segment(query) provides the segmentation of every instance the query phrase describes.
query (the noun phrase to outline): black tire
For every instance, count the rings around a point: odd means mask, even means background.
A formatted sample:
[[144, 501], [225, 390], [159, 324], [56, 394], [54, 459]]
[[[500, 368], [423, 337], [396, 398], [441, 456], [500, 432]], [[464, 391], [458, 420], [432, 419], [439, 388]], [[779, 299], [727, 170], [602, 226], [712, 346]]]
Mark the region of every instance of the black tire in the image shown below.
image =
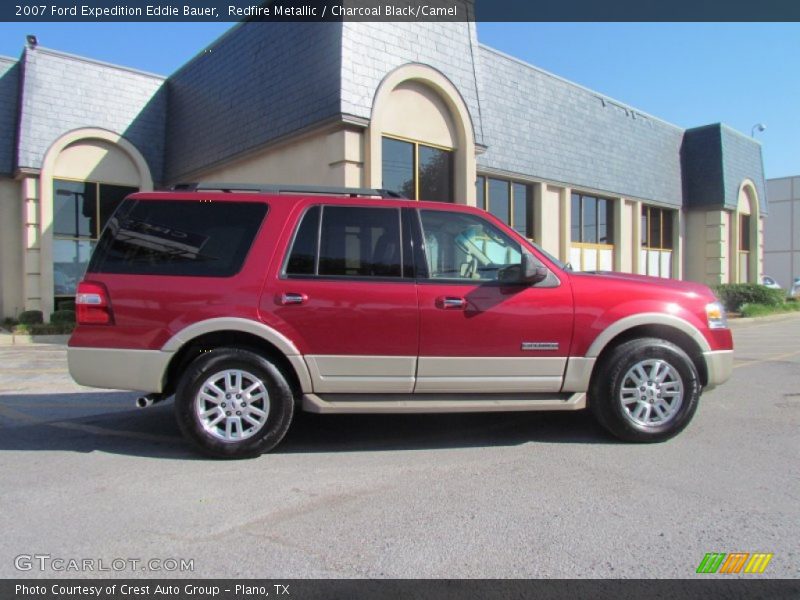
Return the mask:
[[[181, 376], [175, 396], [175, 413], [178, 424], [184, 436], [204, 454], [218, 458], [234, 459], [255, 457], [272, 449], [279, 444], [287, 432], [293, 417], [295, 403], [291, 389], [286, 378], [279, 368], [263, 356], [247, 350], [232, 348], [218, 348], [205, 353], [193, 361]], [[233, 373], [231, 382], [237, 381], [235, 372], [243, 373], [239, 383], [239, 389], [256, 386], [254, 392], [259, 398], [253, 399], [247, 393], [237, 400], [235, 392], [225, 397], [235, 402], [242, 401], [240, 405], [231, 407], [227, 399], [225, 409], [220, 408], [223, 397], [219, 395], [220, 403], [207, 403], [208, 393], [198, 400], [198, 395], [210, 379], [219, 375], [212, 383], [229, 382], [221, 375], [226, 372]], [[209, 411], [216, 410], [205, 425], [200, 415], [202, 409], [197, 406], [202, 402]], [[221, 439], [228, 433], [236, 435], [235, 431], [223, 431], [229, 420], [233, 429], [238, 429], [240, 439]], [[249, 418], [264, 422], [258, 427], [245, 420]], [[247, 415], [240, 418], [235, 417], [237, 407]], [[218, 417], [222, 420], [217, 426], [210, 423]], [[265, 417], [249, 412], [259, 410]]]
[[[589, 397], [589, 406], [599, 423], [608, 431], [619, 439], [630, 442], [648, 443], [665, 441], [680, 433], [688, 424], [696, 411], [701, 390], [698, 373], [693, 362], [681, 348], [666, 340], [654, 338], [641, 338], [626, 342], [611, 350], [609, 355], [604, 357], [592, 381]], [[647, 380], [641, 388], [632, 385], [641, 374], [652, 375], [646, 369], [655, 365], [647, 361], [662, 361], [672, 367], [672, 372], [667, 372], [668, 379], [661, 384]], [[674, 383], [679, 377], [682, 390], [681, 404], [664, 419], [653, 404], [661, 402], [662, 395], [671, 394], [670, 405], [659, 403], [659, 411], [666, 412], [675, 401], [678, 386]], [[661, 418], [661, 422], [645, 423], [652, 415], [654, 421]], [[636, 365], [645, 366], [643, 371], [633, 371]], [[625, 401], [623, 402], [623, 384], [627, 384]]]

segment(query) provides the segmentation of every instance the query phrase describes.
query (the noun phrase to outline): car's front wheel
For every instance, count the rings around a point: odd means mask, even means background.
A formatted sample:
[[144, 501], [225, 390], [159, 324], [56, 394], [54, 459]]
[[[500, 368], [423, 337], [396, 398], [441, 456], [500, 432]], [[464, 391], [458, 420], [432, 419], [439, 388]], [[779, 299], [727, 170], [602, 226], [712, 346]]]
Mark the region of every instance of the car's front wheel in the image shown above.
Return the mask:
[[285, 436], [293, 416], [294, 402], [290, 386], [280, 369], [267, 359], [251, 351], [233, 348], [219, 348], [203, 354], [192, 362], [182, 376], [176, 392], [175, 403], [176, 418], [182, 433], [204, 453], [218, 458], [247, 458], [256, 456], [275, 447]]
[[589, 399], [590, 406], [599, 423], [615, 436], [625, 441], [640, 442], [660, 442], [675, 436], [687, 426], [696, 411], [701, 389], [698, 373], [692, 360], [681, 348], [666, 340], [654, 338], [639, 338], [620, 344], [605, 357], [593, 379]]

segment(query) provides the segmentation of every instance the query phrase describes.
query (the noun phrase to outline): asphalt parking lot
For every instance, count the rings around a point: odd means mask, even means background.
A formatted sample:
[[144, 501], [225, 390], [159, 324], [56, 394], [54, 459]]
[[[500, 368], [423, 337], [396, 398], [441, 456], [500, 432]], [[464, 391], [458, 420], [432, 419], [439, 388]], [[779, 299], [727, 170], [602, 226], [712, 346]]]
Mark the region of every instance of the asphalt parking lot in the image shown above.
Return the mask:
[[[767, 552], [775, 554], [764, 575], [745, 577], [800, 577], [800, 316], [735, 325], [737, 353], [733, 379], [704, 396], [694, 421], [681, 436], [660, 445], [627, 445], [610, 440], [586, 413], [462, 415], [348, 416], [300, 415], [279, 451], [250, 461], [225, 462], [201, 459], [185, 447], [173, 419], [171, 402], [142, 410], [133, 408], [134, 393], [91, 390], [74, 384], [67, 374], [64, 346], [0, 346], [0, 577], [108, 576], [275, 577], [606, 577], [691, 578], [706, 552]], [[121, 571], [61, 572], [49, 568], [18, 571], [15, 557], [36, 554], [68, 560], [129, 561]], [[148, 560], [193, 560], [193, 570], [166, 572], [129, 565]]]

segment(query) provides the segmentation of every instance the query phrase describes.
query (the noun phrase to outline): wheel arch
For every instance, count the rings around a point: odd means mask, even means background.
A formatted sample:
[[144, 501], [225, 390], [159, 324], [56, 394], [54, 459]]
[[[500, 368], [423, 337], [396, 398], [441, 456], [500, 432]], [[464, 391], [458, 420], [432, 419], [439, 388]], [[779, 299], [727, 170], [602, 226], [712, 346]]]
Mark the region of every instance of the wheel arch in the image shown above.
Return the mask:
[[174, 353], [165, 371], [164, 394], [170, 394], [175, 391], [180, 375], [192, 361], [205, 352], [222, 347], [231, 347], [249, 350], [273, 361], [286, 375], [297, 398], [312, 390], [311, 380], [304, 360], [292, 342], [278, 332], [262, 324], [242, 319], [214, 319], [192, 325], [174, 336], [164, 345], [163, 350]]
[[[697, 371], [702, 387], [707, 385], [709, 375], [704, 356], [704, 347], [687, 331], [672, 324], [658, 323], [633, 325], [618, 332], [601, 346], [599, 351], [595, 350], [596, 354], [591, 354], [597, 341], [592, 346], [587, 354], [596, 357], [591, 377], [592, 383], [597, 374], [602, 370], [605, 360], [614, 349], [620, 345], [631, 340], [641, 338], [654, 338], [663, 339], [674, 344], [683, 350], [692, 361]], [[698, 335], [703, 336], [697, 331]]]

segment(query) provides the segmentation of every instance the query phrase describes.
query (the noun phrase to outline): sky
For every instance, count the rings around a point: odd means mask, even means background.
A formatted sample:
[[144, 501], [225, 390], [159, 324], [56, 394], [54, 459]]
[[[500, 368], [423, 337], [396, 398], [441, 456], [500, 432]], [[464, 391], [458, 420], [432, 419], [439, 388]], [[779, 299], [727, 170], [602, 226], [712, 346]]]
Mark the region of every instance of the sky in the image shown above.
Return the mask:
[[[478, 23], [478, 41], [569, 80], [602, 93], [656, 117], [685, 128], [722, 122], [750, 136], [754, 125], [765, 124], [766, 130], [754, 134], [762, 146], [766, 178], [800, 175], [800, 23]], [[28, 33], [36, 34], [42, 46], [168, 76], [233, 25], [225, 23], [0, 23], [0, 55], [18, 57]]]

